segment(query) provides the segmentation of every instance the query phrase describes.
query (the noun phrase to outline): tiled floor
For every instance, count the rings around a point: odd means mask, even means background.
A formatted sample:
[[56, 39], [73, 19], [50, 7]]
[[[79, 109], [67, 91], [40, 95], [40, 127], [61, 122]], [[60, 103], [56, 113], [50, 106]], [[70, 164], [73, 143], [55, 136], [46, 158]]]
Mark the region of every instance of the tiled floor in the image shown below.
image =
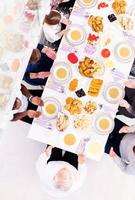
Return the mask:
[[[0, 142], [0, 200], [53, 200], [54, 198], [47, 196], [46, 192], [43, 189], [40, 182], [35, 170], [35, 162], [39, 155], [44, 149], [44, 144], [39, 143], [29, 139], [27, 137], [29, 126], [24, 123], [20, 122], [16, 122], [9, 124], [1, 137]], [[87, 180], [79, 191], [62, 200], [114, 200], [135, 200], [135, 177], [129, 176], [122, 173], [108, 156], [104, 156], [101, 162], [88, 161], [88, 173]]]

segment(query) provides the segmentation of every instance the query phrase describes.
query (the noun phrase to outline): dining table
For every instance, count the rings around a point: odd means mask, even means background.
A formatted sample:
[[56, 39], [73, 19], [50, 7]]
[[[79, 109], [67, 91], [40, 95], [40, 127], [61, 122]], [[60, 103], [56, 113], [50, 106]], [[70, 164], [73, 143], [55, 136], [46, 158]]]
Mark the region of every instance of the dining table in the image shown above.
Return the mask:
[[[71, 24], [67, 25], [68, 31], [62, 38], [57, 54], [56, 58], [51, 69], [51, 74], [46, 83], [42, 96], [42, 100], [44, 101], [44, 105], [37, 108], [42, 114], [39, 118], [35, 118], [28, 134], [28, 138], [66, 150], [75, 153], [84, 153], [89, 158], [98, 161], [102, 158], [107, 140], [115, 125], [114, 120], [118, 111], [119, 103], [123, 99], [125, 94], [124, 87], [124, 83], [128, 78], [134, 60], [135, 36], [135, 32], [125, 29], [120, 24], [123, 17], [130, 18], [132, 23], [135, 16], [135, 1], [133, 0], [126, 2], [125, 14], [119, 13], [113, 8], [113, 0], [92, 0], [88, 5], [82, 0], [76, 0], [72, 11], [70, 17]], [[91, 74], [90, 70], [95, 67], [99, 69]]]

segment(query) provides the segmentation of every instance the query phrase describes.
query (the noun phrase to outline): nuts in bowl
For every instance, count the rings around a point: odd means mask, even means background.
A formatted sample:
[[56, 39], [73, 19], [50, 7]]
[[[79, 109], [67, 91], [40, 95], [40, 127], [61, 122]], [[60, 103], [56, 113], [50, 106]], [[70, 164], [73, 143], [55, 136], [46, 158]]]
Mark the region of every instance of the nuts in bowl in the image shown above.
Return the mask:
[[74, 126], [76, 129], [83, 130], [87, 129], [90, 125], [91, 123], [88, 117], [86, 116], [88, 115], [77, 115], [74, 121]]
[[97, 109], [97, 104], [93, 101], [89, 101], [85, 104], [84, 109], [88, 114], [93, 114]]

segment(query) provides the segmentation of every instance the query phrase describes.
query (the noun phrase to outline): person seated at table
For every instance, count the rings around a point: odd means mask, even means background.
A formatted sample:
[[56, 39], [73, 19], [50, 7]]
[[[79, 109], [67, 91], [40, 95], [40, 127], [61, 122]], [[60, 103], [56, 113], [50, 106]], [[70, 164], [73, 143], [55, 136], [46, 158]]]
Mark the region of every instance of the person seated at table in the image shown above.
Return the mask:
[[124, 172], [128, 174], [134, 174], [135, 176], [135, 125], [130, 127], [127, 126], [122, 122], [117, 119], [115, 119], [115, 127], [113, 131], [109, 136], [107, 143], [105, 147], [105, 152], [109, 154], [120, 169]]
[[118, 113], [126, 116], [131, 118], [135, 118], [135, 80], [131, 79], [131, 81], [129, 78], [129, 80], [125, 82], [125, 99], [121, 100], [120, 105], [118, 112]]
[[66, 16], [66, 18], [69, 18], [70, 15], [75, 2], [75, 0], [70, 0], [66, 1], [67, 0], [63, 1], [57, 5], [56, 9], [60, 12], [63, 13], [64, 16]]
[[64, 29], [62, 27], [63, 23], [65, 25], [67, 25], [71, 24], [70, 20], [65, 18], [62, 18], [62, 16], [58, 11], [54, 10], [53, 10], [47, 15], [46, 15], [44, 20], [43, 27], [44, 35], [46, 40], [45, 44], [48, 46], [55, 47], [53, 48], [57, 49], [60, 43], [62, 36], [66, 34], [69, 30], [70, 29], [66, 29], [64, 25]]
[[33, 119], [34, 118], [38, 118], [41, 114], [41, 112], [37, 111], [36, 112], [37, 106], [43, 106], [43, 102], [41, 98], [38, 96], [41, 96], [42, 92], [42, 90], [31, 90], [31, 94], [30, 91], [23, 85], [21, 85], [21, 88], [19, 92], [16, 97], [16, 99], [14, 103], [12, 113], [12, 117], [11, 121], [15, 121], [20, 120], [24, 121], [28, 123], [32, 123]]
[[53, 62], [56, 57], [56, 52], [52, 49], [44, 46], [40, 44], [38, 44], [37, 49], [34, 49], [30, 58], [30, 60], [24, 75], [23, 80], [24, 80], [29, 84], [37, 86], [41, 85], [45, 85], [46, 82], [48, 77], [50, 74], [50, 72], [49, 72], [53, 64]]
[[80, 188], [83, 183], [85, 179], [86, 173], [86, 164], [85, 166], [86, 159], [84, 155], [83, 154], [79, 154], [79, 155], [69, 152], [66, 151], [65, 153], [61, 150], [63, 149], [55, 148], [51, 147], [53, 146], [48, 146], [45, 151], [45, 152], [40, 155], [36, 163], [36, 166], [37, 172], [41, 180], [46, 188], [48, 193], [56, 197], [62, 197]]

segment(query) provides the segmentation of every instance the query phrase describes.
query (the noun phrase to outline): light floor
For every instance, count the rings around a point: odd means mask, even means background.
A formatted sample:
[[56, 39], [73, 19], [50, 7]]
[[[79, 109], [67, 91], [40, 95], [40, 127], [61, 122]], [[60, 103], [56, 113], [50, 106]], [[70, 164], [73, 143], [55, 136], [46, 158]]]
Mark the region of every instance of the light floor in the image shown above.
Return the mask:
[[[35, 168], [35, 162], [41, 152], [43, 152], [45, 145], [27, 138], [28, 131], [30, 126], [22, 122], [13, 122], [8, 125], [6, 129], [1, 136], [0, 141], [0, 200], [53, 200], [54, 198], [48, 196], [44, 190], [42, 189], [40, 181], [36, 173]], [[135, 176], [128, 176], [122, 173], [113, 162], [109, 157], [110, 156], [105, 155], [101, 162], [88, 161], [88, 173], [87, 180], [79, 191], [62, 200], [125, 200], [135, 200]]]

